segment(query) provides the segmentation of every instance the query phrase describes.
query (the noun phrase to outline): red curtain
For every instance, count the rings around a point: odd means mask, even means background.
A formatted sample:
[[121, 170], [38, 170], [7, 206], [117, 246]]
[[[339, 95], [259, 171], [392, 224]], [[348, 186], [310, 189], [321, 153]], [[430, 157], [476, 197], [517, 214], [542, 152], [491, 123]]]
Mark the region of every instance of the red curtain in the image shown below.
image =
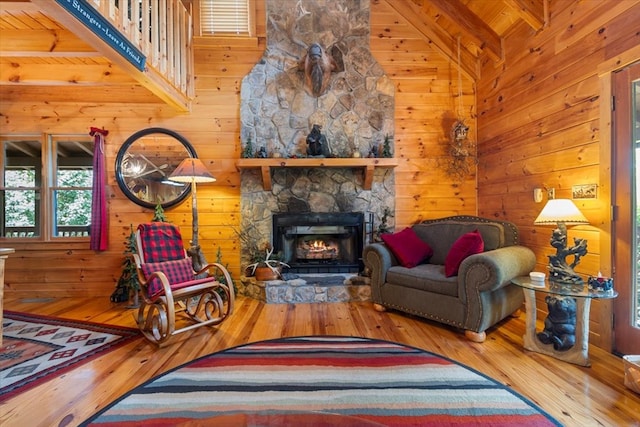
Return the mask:
[[107, 211], [106, 194], [106, 173], [104, 163], [104, 148], [105, 138], [108, 134], [108, 131], [92, 127], [90, 135], [94, 137], [93, 179], [92, 194], [92, 205], [90, 231], [90, 249], [98, 251], [103, 251], [107, 249], [108, 245]]

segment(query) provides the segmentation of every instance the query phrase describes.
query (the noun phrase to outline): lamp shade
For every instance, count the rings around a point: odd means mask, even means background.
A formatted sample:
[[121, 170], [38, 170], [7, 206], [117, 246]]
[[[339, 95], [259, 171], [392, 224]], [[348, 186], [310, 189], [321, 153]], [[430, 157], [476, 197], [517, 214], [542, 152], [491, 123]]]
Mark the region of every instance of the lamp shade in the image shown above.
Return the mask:
[[193, 182], [198, 183], [214, 182], [216, 180], [207, 169], [200, 159], [194, 158], [187, 158], [182, 161], [169, 177], [170, 180], [178, 182], [189, 183]]
[[568, 199], [550, 199], [546, 204], [541, 212], [535, 220], [533, 224], [540, 225], [554, 225], [560, 222], [567, 224], [588, 224], [589, 222], [572, 201]]

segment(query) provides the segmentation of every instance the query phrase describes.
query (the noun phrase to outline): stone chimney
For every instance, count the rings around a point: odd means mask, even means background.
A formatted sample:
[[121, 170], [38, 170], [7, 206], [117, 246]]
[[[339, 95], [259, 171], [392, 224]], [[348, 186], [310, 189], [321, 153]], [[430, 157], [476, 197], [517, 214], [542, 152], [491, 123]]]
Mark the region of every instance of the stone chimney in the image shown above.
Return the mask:
[[[267, 157], [307, 157], [307, 136], [314, 125], [319, 125], [328, 143], [331, 157], [352, 157], [356, 153], [365, 158], [377, 148], [380, 152], [386, 136], [393, 142], [395, 86], [372, 55], [369, 48], [370, 26], [370, 0], [266, 0], [267, 46], [262, 58], [243, 79], [241, 90], [241, 141], [244, 146], [250, 139], [255, 150], [265, 149]], [[248, 169], [242, 170], [241, 199], [242, 220], [262, 225], [266, 235], [270, 236], [270, 214], [280, 212], [373, 212], [376, 219], [381, 217], [385, 207], [395, 212], [393, 169], [376, 169], [372, 190], [363, 191], [361, 171], [345, 168], [312, 168], [306, 169], [274, 168], [272, 191], [263, 191], [259, 172]], [[305, 76], [305, 59], [313, 43], [319, 46], [332, 64], [325, 90], [321, 93], [314, 92]]]

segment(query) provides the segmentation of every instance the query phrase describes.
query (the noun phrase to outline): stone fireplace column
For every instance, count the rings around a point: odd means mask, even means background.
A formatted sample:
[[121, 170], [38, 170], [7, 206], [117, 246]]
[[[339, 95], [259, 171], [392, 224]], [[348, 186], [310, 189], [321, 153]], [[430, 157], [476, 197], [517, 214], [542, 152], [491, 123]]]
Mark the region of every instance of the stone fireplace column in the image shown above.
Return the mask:
[[[386, 137], [391, 143], [390, 149], [393, 154], [395, 87], [369, 50], [370, 24], [370, 1], [308, 0], [266, 0], [267, 46], [262, 58], [242, 81], [241, 94], [241, 140], [244, 149], [249, 140], [254, 148], [268, 157], [306, 157], [308, 145], [306, 139], [314, 125], [318, 125], [326, 139], [332, 157], [370, 156], [381, 152]], [[271, 191], [263, 191], [259, 171], [247, 169], [241, 171], [241, 214], [243, 223], [252, 224], [261, 230], [266, 241], [271, 240], [271, 214], [287, 212], [373, 212], [374, 221], [380, 221], [386, 210], [393, 215], [395, 211], [394, 169], [376, 169], [371, 190], [364, 190], [361, 173], [350, 168], [319, 168], [274, 168]], [[331, 66], [324, 70], [322, 91], [309, 86], [308, 60], [319, 50], [310, 49], [316, 43]]]

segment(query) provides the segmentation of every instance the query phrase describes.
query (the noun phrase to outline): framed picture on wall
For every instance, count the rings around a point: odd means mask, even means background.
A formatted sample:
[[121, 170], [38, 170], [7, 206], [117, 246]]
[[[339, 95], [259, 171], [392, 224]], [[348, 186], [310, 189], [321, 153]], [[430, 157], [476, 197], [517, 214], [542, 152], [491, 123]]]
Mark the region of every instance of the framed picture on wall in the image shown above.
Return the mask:
[[578, 185], [572, 186], [572, 199], [597, 199], [597, 184], [586, 184], [584, 185]]

